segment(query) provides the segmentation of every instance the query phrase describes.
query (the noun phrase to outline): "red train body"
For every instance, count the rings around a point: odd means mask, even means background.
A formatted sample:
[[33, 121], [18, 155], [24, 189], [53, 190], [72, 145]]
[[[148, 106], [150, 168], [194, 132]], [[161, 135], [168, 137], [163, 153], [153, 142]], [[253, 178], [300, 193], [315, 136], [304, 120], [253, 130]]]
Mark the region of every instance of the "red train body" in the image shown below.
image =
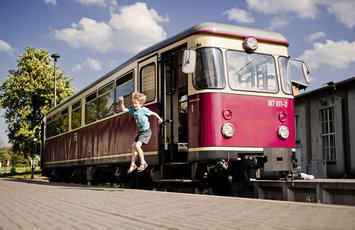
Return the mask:
[[[286, 175], [293, 169], [292, 159], [295, 149], [294, 107], [287, 49], [288, 43], [282, 35], [271, 32], [214, 23], [207, 23], [198, 25], [143, 51], [67, 100], [51, 110], [47, 115], [44, 130], [41, 161], [44, 174], [52, 180], [77, 181], [120, 181], [127, 186], [137, 185], [141, 180], [160, 183], [188, 182], [195, 185], [208, 184], [216, 194], [230, 194], [231, 184], [245, 181], [248, 176], [255, 176], [255, 170], [261, 169]], [[130, 102], [132, 91], [140, 91], [147, 95], [146, 106], [165, 119], [164, 125], [158, 125], [156, 119], [150, 119], [153, 134], [149, 144], [142, 147], [150, 167], [144, 173], [138, 174], [126, 175], [131, 156], [131, 145], [138, 130], [132, 116], [119, 110], [118, 96], [124, 96], [126, 105]], [[256, 49], [249, 50], [247, 40], [253, 37], [251, 45]]]

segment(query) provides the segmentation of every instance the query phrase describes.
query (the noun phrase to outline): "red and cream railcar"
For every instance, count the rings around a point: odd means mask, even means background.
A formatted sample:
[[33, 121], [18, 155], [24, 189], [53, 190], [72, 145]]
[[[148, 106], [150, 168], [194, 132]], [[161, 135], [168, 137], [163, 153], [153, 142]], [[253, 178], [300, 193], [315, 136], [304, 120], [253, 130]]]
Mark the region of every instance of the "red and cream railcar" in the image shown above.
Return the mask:
[[145, 155], [150, 167], [142, 174], [156, 182], [181, 181], [198, 182], [207, 181], [216, 193], [224, 193], [230, 184], [243, 178], [249, 168], [261, 168], [265, 171], [278, 171], [287, 172], [292, 170], [291, 158], [295, 149], [294, 112], [288, 43], [284, 36], [278, 33], [230, 25], [214, 23], [201, 23], [141, 52], [126, 62], [51, 110], [46, 116], [45, 135], [43, 142], [42, 163], [44, 174], [52, 179], [92, 181], [96, 179], [112, 180], [118, 175], [123, 179], [130, 160], [130, 146], [137, 132], [136, 125], [132, 116], [120, 110], [118, 96], [124, 96], [126, 107], [130, 105], [132, 92], [139, 91], [147, 95], [147, 100], [145, 106], [161, 115], [165, 121], [163, 125], [158, 125], [156, 119], [150, 119], [153, 135], [149, 144], [143, 147]]

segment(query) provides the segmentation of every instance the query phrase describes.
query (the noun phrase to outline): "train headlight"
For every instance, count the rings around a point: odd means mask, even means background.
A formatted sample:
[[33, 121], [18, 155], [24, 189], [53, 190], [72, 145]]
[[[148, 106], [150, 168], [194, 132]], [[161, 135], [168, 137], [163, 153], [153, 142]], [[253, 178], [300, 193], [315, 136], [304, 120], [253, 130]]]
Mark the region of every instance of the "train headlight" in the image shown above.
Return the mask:
[[258, 47], [258, 42], [256, 38], [252, 37], [248, 37], [246, 38], [245, 38], [244, 42], [244, 46], [247, 51], [250, 52], [254, 52]]
[[290, 133], [288, 127], [286, 126], [280, 126], [278, 130], [278, 135], [281, 140], [286, 140], [289, 136]]
[[235, 130], [233, 125], [229, 123], [227, 123], [223, 125], [221, 130], [222, 134], [225, 138], [231, 138], [234, 134]]

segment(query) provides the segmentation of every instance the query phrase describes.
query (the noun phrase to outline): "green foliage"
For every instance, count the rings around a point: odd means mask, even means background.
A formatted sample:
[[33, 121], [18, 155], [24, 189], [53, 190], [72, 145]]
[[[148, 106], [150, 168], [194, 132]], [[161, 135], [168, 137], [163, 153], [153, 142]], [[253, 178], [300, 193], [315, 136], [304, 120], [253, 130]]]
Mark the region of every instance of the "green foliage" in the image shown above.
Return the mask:
[[[10, 142], [13, 146], [13, 151], [22, 154], [25, 158], [32, 152], [33, 141], [36, 128], [40, 128], [41, 121], [45, 115], [54, 105], [54, 69], [52, 64], [50, 54], [44, 49], [39, 50], [32, 47], [27, 47], [24, 54], [18, 56], [17, 63], [17, 70], [9, 70], [9, 76], [5, 79], [0, 88], [0, 103], [5, 112], [4, 116], [8, 125], [8, 137]], [[76, 90], [70, 82], [73, 80], [64, 75], [62, 71], [56, 69], [57, 98], [58, 102], [64, 101], [65, 99], [74, 94]]]
[[10, 162], [12, 167], [26, 167], [26, 166], [30, 165], [30, 159], [25, 157], [23, 154], [16, 154], [12, 152], [9, 154], [11, 155]]
[[1, 152], [0, 150], [0, 162], [2, 162], [2, 163], [6, 161], [4, 160], [10, 160], [11, 158], [11, 156], [9, 152], [7, 151], [2, 150]]

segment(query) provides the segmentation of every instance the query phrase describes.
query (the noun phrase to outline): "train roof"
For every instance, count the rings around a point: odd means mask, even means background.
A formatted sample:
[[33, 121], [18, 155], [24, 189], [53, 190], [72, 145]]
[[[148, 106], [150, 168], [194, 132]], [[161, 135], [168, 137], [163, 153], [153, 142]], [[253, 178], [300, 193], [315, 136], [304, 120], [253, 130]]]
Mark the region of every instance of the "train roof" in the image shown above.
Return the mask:
[[211, 22], [206, 22], [198, 24], [175, 35], [158, 43], [143, 50], [127, 61], [117, 67], [111, 71], [81, 90], [57, 106], [49, 110], [48, 113], [59, 107], [66, 102], [72, 99], [76, 96], [84, 92], [88, 89], [120, 70], [132, 62], [159, 50], [181, 40], [193, 35], [206, 33], [207, 34], [213, 34], [236, 37], [245, 38], [251, 36], [255, 37], [257, 40], [262, 41], [273, 43], [278, 43], [289, 47], [289, 44], [285, 37], [282, 34], [275, 32], [258, 29], [226, 24]]

